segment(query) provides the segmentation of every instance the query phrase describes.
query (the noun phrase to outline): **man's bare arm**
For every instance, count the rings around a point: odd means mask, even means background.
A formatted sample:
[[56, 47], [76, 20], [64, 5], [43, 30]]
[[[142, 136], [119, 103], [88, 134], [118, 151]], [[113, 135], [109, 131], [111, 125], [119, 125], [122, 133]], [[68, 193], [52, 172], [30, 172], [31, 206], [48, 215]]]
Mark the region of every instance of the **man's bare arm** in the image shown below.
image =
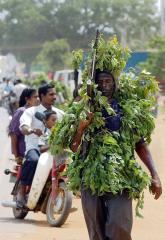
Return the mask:
[[151, 154], [146, 143], [144, 142], [145, 143], [140, 143], [136, 145], [136, 151], [138, 155], [142, 161], [146, 166], [150, 172], [152, 179], [151, 190], [153, 194], [154, 196], [155, 194], [155, 199], [158, 199], [162, 193], [162, 189], [161, 182], [159, 178], [158, 174], [155, 167], [154, 162], [152, 158]]
[[13, 133], [10, 134], [11, 142], [11, 148], [12, 154], [16, 157], [18, 157], [18, 142], [17, 135]]
[[90, 124], [92, 120], [93, 116], [93, 113], [91, 112], [89, 113], [88, 114], [88, 118], [89, 119], [85, 120], [80, 121], [80, 122], [75, 135], [73, 138], [73, 140], [71, 146], [72, 147], [70, 147], [73, 152], [76, 152], [81, 142], [82, 137], [85, 130]]
[[81, 142], [82, 136], [84, 132], [81, 128], [80, 124], [79, 127], [78, 127], [75, 135], [72, 142], [71, 147], [70, 147], [73, 152], [76, 152]]
[[42, 145], [44, 146], [40, 146], [40, 152], [43, 153], [49, 150], [50, 146], [49, 148], [49, 145]]

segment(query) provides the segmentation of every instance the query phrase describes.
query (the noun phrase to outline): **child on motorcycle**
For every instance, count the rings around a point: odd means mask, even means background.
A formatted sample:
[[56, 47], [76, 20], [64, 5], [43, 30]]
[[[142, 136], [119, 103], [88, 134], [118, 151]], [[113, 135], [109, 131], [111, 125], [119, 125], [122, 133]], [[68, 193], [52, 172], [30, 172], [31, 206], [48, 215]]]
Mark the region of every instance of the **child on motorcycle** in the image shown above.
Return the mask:
[[44, 114], [45, 116], [45, 117], [43, 121], [45, 125], [45, 131], [43, 135], [41, 136], [40, 136], [38, 145], [40, 149], [40, 153], [46, 152], [49, 148], [48, 141], [51, 131], [52, 128], [55, 124], [57, 120], [57, 116], [56, 112], [52, 111], [48, 111]]

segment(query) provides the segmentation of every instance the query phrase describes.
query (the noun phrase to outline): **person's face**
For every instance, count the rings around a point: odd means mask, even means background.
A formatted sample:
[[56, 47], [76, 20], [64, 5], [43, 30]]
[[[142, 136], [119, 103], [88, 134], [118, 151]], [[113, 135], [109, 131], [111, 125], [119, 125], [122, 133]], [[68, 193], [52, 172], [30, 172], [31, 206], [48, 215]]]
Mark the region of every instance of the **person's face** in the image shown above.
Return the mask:
[[55, 125], [57, 118], [56, 114], [51, 114], [49, 118], [47, 118], [49, 119], [45, 121], [46, 125], [46, 127], [50, 129]]
[[28, 98], [26, 102], [29, 107], [36, 106], [39, 104], [39, 100], [37, 92], [36, 93], [35, 91], [29, 99]]
[[104, 73], [100, 73], [98, 76], [97, 85], [98, 83], [98, 90], [102, 92], [102, 95], [108, 97], [112, 97], [115, 90], [115, 83], [112, 76], [110, 74]]
[[46, 105], [50, 105], [49, 106], [53, 105], [56, 99], [56, 93], [54, 88], [50, 88], [52, 89], [48, 89], [48, 91], [46, 95], [42, 95], [42, 99], [41, 102]]

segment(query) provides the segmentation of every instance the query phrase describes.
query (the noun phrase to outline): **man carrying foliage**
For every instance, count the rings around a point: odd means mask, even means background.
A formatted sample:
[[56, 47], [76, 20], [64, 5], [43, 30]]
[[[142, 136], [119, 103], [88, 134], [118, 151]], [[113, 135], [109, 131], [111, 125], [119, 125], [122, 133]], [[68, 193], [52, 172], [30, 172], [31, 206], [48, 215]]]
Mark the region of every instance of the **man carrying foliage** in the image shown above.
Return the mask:
[[[66, 149], [70, 147], [74, 154], [72, 163], [70, 164], [68, 172], [70, 183], [70, 188], [74, 191], [81, 190], [81, 195], [83, 211], [89, 234], [90, 240], [131, 240], [132, 216], [132, 199], [137, 200], [136, 214], [140, 216], [139, 209], [143, 207], [144, 189], [149, 187], [156, 200], [159, 198], [162, 192], [161, 182], [160, 181], [147, 145], [150, 141], [150, 137], [154, 127], [153, 117], [151, 113], [151, 109], [154, 104], [153, 96], [157, 89], [157, 85], [155, 79], [148, 73], [142, 72], [137, 76], [131, 73], [127, 74], [121, 74], [129, 55], [128, 50], [122, 48], [115, 37], [106, 42], [101, 36], [98, 41], [97, 52], [95, 48], [96, 57], [94, 81], [90, 83], [92, 90], [92, 96], [88, 95], [86, 90], [89, 83], [91, 68], [89, 64], [92, 60], [93, 52], [87, 61], [83, 76], [83, 85], [80, 92], [81, 100], [72, 104], [62, 122], [56, 125], [50, 138], [51, 150], [53, 154], [57, 154], [61, 152], [64, 147]], [[151, 176], [148, 175], [138, 164], [135, 159], [134, 151], [136, 151], [141, 160], [147, 167]], [[74, 53], [74, 61], [75, 67], [78, 67], [82, 58], [81, 51]]]

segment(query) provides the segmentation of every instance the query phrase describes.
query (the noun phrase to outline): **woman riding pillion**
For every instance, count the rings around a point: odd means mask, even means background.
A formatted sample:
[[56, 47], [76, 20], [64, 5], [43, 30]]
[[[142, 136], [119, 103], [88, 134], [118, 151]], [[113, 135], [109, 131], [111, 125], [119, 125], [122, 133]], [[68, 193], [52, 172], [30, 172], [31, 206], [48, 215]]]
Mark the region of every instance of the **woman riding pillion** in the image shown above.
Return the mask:
[[25, 151], [25, 143], [24, 136], [21, 132], [19, 128], [20, 122], [20, 118], [25, 110], [26, 109], [33, 106], [37, 106], [38, 104], [38, 97], [37, 90], [33, 88], [25, 88], [20, 96], [19, 103], [19, 107], [16, 111], [12, 117], [12, 119], [9, 125], [9, 135], [11, 139], [11, 149], [13, 156], [14, 154], [15, 159], [18, 164], [21, 164], [24, 157]]

